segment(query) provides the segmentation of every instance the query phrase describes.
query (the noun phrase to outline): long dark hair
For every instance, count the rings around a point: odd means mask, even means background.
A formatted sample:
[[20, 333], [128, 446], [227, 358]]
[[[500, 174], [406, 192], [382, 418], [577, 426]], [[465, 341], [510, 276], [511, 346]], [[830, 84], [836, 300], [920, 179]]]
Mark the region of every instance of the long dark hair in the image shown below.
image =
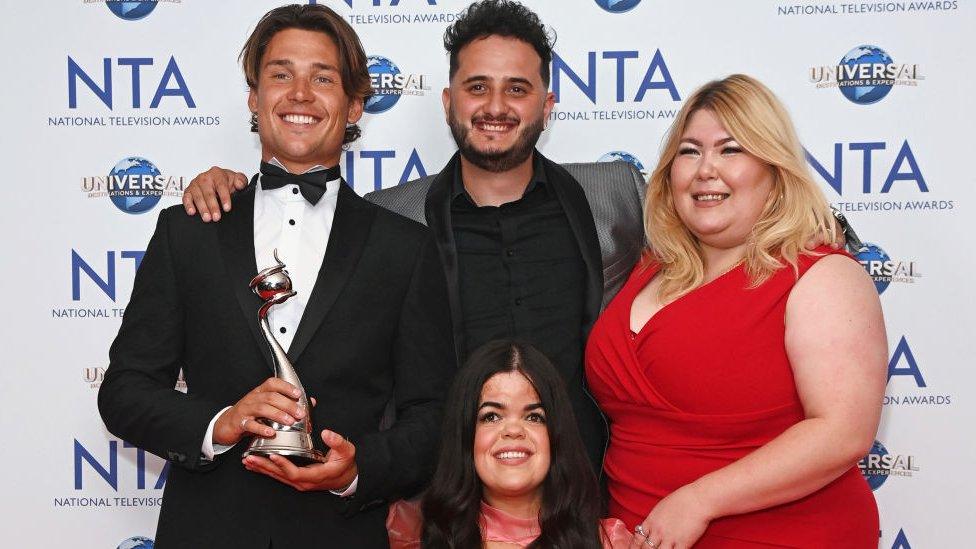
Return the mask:
[[595, 476], [586, 456], [563, 381], [547, 358], [532, 346], [515, 341], [497, 340], [483, 345], [473, 353], [457, 375], [446, 401], [441, 444], [436, 472], [422, 502], [424, 520], [422, 542], [424, 549], [466, 549], [483, 546], [479, 522], [482, 486], [473, 462], [474, 433], [480, 396], [485, 382], [497, 373], [518, 372], [530, 382], [538, 394], [545, 412], [550, 446], [550, 466], [542, 485], [542, 500], [539, 516], [541, 534], [529, 548], [601, 548], [600, 521], [600, 500]]

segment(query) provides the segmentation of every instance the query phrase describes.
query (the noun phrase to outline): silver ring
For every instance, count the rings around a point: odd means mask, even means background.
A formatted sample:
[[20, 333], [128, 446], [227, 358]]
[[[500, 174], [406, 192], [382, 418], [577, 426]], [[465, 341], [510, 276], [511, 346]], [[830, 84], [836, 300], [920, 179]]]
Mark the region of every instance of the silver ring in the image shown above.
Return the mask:
[[243, 417], [240, 424], [240, 428], [243, 432], [244, 431], [247, 429], [245, 427], [247, 422], [249, 421], [249, 418], [245, 417]]
[[644, 530], [644, 529], [642, 524], [638, 524], [634, 529], [635, 533], [645, 538], [645, 542], [647, 541], [648, 535]]
[[644, 543], [650, 547], [651, 549], [655, 549], [658, 547], [658, 543], [654, 543], [649, 540], [649, 538], [645, 538], [645, 539]]

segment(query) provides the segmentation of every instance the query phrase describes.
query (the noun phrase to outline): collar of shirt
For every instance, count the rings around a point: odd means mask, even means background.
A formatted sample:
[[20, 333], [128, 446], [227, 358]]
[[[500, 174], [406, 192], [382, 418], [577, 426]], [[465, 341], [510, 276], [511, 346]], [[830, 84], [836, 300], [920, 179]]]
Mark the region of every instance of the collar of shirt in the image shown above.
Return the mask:
[[[465, 188], [464, 185], [461, 172], [461, 163], [457, 162], [453, 176], [452, 185], [451, 200], [452, 204], [466, 204], [477, 206]], [[540, 155], [534, 151], [533, 154], [533, 173], [531, 178], [522, 195], [523, 198], [533, 191], [537, 188], [546, 189], [548, 184], [543, 163]]]

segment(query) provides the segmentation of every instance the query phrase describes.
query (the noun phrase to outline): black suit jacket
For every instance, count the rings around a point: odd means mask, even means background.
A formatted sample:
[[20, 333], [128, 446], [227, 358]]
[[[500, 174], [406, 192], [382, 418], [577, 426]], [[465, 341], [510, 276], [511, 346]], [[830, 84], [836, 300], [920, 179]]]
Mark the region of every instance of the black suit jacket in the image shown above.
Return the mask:
[[[288, 353], [309, 395], [318, 399], [312, 415], [316, 443], [322, 445], [318, 432], [327, 427], [344, 435], [356, 445], [359, 482], [355, 497], [346, 500], [327, 492], [303, 492], [244, 469], [240, 462], [246, 439], [211, 462], [201, 459], [201, 443], [209, 422], [221, 408], [231, 405], [272, 374], [271, 355], [259, 331], [257, 316], [260, 301], [247, 287], [256, 270], [253, 240], [253, 185], [236, 196], [234, 207], [219, 224], [205, 224], [176, 207], [162, 211], [138, 273], [99, 394], [99, 409], [110, 432], [173, 463], [164, 494], [155, 543], [160, 547], [249, 548], [327, 546], [344, 547], [386, 547], [386, 500], [416, 491], [428, 478], [434, 465], [443, 397], [456, 367], [444, 274], [434, 242], [425, 228], [365, 201], [342, 184], [324, 262]], [[388, 430], [379, 429], [388, 402], [395, 406], [396, 421]], [[188, 390], [186, 395], [172, 389], [182, 367]]]
[[[576, 238], [586, 270], [583, 320], [581, 329], [581, 341], [585, 340], [598, 315], [620, 287], [638, 258], [643, 241], [641, 205], [643, 200], [644, 180], [629, 163], [576, 164], [564, 167], [549, 160], [536, 151], [541, 156], [547, 182], [555, 192]], [[367, 194], [365, 198], [391, 210], [428, 225], [436, 235], [438, 251], [447, 276], [455, 340], [458, 356], [463, 358], [464, 336], [459, 293], [457, 256], [451, 219], [451, 191], [454, 174], [461, 157], [456, 154], [439, 174], [391, 188]], [[565, 380], [584, 444], [595, 469], [599, 472], [608, 437], [606, 422], [584, 384], [583, 371], [572, 371], [555, 364]], [[586, 181], [578, 181], [567, 168], [589, 177]]]

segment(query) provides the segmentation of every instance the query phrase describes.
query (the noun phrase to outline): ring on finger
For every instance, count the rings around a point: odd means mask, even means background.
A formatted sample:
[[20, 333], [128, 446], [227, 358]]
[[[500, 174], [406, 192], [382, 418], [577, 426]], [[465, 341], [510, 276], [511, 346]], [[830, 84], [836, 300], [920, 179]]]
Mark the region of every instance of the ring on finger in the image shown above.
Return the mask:
[[651, 542], [649, 538], [645, 538], [644, 543], [644, 544], [648, 545], [651, 549], [655, 549], [658, 547], [659, 543], [655, 543]]
[[647, 541], [648, 535], [645, 531], [642, 524], [638, 524], [634, 529], [635, 533], [645, 538], [645, 542]]

